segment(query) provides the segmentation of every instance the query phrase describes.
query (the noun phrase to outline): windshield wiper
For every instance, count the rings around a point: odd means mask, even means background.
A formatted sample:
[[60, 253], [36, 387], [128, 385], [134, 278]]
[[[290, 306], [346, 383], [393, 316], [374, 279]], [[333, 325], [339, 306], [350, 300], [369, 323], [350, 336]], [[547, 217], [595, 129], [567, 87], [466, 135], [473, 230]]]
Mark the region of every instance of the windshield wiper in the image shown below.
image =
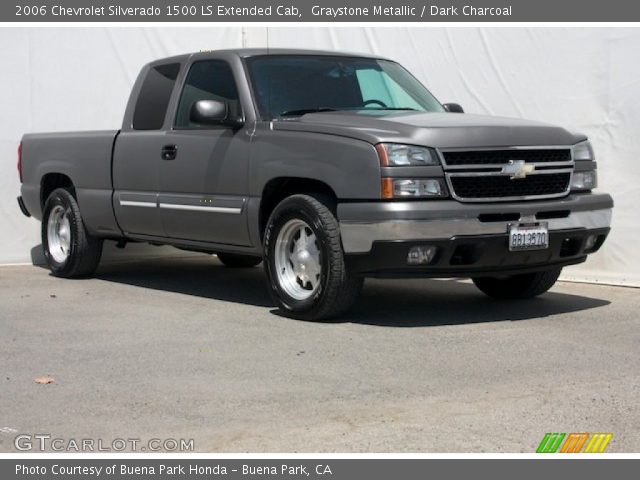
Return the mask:
[[329, 112], [336, 111], [336, 109], [327, 107], [317, 107], [315, 108], [300, 109], [292, 110], [288, 110], [281, 113], [280, 112], [280, 116], [300, 116], [309, 113]]

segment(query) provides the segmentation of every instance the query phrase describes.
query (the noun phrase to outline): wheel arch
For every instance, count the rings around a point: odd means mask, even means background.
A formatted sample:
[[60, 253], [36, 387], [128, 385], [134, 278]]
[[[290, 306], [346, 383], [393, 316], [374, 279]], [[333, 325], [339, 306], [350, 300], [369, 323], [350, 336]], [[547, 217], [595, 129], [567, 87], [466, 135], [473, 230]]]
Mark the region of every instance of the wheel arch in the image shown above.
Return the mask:
[[259, 213], [259, 225], [260, 239], [262, 240], [268, 219], [275, 207], [283, 200], [291, 195], [300, 194], [305, 194], [310, 195], [322, 200], [332, 212], [335, 216], [337, 207], [338, 198], [333, 188], [325, 182], [315, 179], [303, 177], [277, 177], [268, 181], [263, 188], [260, 204]]
[[54, 172], [44, 174], [40, 183], [40, 205], [43, 209], [46, 201], [52, 192], [58, 188], [66, 188], [77, 201], [77, 197], [74, 184], [70, 177], [64, 173]]

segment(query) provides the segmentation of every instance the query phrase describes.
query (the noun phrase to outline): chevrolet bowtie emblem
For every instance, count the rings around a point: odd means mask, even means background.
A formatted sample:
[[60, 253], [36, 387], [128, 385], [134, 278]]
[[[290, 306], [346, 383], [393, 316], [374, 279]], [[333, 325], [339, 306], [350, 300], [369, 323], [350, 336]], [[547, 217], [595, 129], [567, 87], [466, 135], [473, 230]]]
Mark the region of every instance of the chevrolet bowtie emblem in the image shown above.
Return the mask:
[[509, 175], [511, 179], [523, 179], [529, 174], [535, 171], [535, 165], [526, 164], [524, 160], [510, 160], [509, 163], [502, 168], [501, 173]]

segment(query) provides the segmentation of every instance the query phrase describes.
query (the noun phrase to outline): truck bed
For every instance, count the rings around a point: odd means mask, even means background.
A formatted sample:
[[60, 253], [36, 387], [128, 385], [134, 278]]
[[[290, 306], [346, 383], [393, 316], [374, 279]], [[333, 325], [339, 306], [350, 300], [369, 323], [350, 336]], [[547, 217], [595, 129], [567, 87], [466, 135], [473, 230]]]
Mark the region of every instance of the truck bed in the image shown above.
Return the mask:
[[119, 232], [111, 204], [112, 192], [112, 182], [111, 167], [113, 146], [119, 130], [70, 132], [25, 134], [22, 140], [22, 195], [24, 203], [29, 213], [37, 219], [41, 219], [43, 203], [51, 189], [64, 180], [65, 176], [73, 181], [78, 202], [83, 212], [83, 219], [89, 230], [104, 235]]

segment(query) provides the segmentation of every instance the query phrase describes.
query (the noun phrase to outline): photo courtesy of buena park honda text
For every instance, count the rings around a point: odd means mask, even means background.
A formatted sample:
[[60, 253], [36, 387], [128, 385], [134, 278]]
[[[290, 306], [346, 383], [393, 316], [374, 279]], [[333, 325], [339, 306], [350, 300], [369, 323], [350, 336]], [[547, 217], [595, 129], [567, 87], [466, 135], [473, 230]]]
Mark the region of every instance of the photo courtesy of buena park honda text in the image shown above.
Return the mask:
[[0, 480], [98, 479], [367, 480], [597, 478], [636, 478], [640, 460], [640, 251], [636, 246], [640, 226], [640, 5], [624, 0], [445, 0], [17, 0], [0, 4], [0, 310]]

